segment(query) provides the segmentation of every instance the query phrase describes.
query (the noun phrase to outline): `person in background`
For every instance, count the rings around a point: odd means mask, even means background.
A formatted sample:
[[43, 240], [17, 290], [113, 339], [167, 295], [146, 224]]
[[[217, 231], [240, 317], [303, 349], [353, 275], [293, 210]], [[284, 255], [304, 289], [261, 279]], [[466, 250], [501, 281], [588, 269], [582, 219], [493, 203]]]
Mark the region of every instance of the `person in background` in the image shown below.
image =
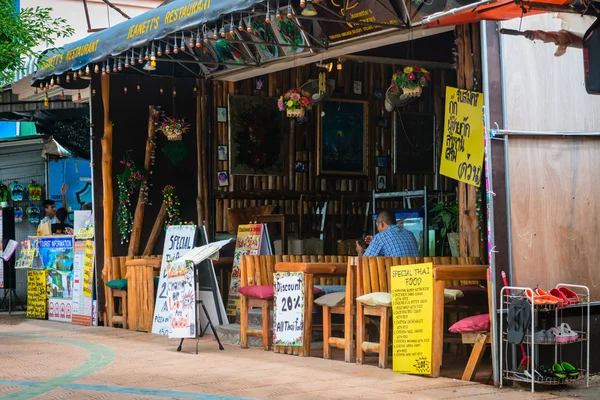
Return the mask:
[[[41, 219], [38, 230], [40, 229], [42, 225], [47, 223], [51, 224], [55, 224], [59, 222], [56, 216], [56, 205], [54, 201], [55, 200], [47, 199], [43, 201], [43, 207], [45, 215], [44, 218]], [[67, 186], [65, 182], [61, 187], [62, 203], [63, 208], [68, 209], [66, 198]]]
[[379, 233], [374, 236], [365, 236], [365, 243], [369, 245], [365, 250], [357, 240], [356, 246], [358, 254], [366, 256], [374, 256], [419, 257], [419, 251], [418, 245], [412, 233], [405, 229], [397, 226], [396, 219], [394, 213], [386, 210], [381, 210], [378, 214], [376, 221], [376, 226]]
[[64, 208], [59, 208], [56, 212], [55, 217], [58, 221], [58, 223], [52, 223], [51, 227], [52, 234], [71, 235], [74, 234], [72, 225], [66, 224], [66, 221], [68, 217], [68, 211]]

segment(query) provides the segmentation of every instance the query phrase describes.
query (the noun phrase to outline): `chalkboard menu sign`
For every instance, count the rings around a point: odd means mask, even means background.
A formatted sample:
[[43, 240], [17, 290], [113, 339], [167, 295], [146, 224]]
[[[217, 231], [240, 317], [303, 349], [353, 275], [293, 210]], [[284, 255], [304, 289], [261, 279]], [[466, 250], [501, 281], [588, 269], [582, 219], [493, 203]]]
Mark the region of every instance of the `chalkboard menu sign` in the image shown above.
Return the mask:
[[394, 173], [422, 173], [433, 174], [435, 170], [435, 118], [434, 114], [426, 113], [396, 112], [394, 115], [394, 121], [392, 135], [393, 139], [394, 159]]

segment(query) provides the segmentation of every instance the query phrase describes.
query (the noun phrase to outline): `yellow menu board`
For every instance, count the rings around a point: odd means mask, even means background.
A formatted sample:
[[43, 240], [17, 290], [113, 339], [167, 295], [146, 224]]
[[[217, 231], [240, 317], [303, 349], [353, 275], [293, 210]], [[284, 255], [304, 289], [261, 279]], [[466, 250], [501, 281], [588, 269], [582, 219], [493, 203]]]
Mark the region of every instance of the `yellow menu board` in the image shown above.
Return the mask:
[[27, 293], [27, 307], [26, 316], [30, 318], [45, 319], [46, 317], [47, 302], [46, 275], [46, 270], [29, 270], [27, 273], [27, 280], [28, 284]]
[[484, 103], [482, 93], [450, 87], [446, 87], [446, 103], [443, 140], [440, 167], [440, 174], [444, 175], [462, 182], [476, 186], [480, 186], [482, 175], [484, 147], [483, 107]]
[[432, 263], [420, 264], [396, 266], [391, 267], [391, 286], [393, 321], [393, 371], [408, 374], [414, 374], [431, 375], [433, 320], [433, 270]]

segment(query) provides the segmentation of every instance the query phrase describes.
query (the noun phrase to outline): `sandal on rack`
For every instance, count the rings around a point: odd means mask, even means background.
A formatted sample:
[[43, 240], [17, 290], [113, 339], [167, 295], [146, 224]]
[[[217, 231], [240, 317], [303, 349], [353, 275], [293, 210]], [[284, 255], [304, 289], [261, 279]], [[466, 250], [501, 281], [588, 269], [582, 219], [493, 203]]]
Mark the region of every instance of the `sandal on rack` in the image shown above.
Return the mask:
[[555, 364], [551, 367], [554, 372], [557, 378], [562, 379], [567, 379], [565, 378], [569, 375], [567, 373], [561, 365], [562, 364]]
[[569, 378], [574, 379], [575, 379], [579, 376], [580, 372], [580, 371], [570, 364], [566, 362], [561, 362], [561, 366]]
[[536, 295], [534, 296], [530, 290], [525, 290], [525, 293], [529, 302], [534, 303], [534, 305], [545, 305], [550, 304], [550, 302], [542, 296]]
[[550, 294], [551, 295], [556, 297], [560, 299], [559, 307], [560, 306], [565, 306], [569, 305], [569, 301], [567, 297], [565, 296], [563, 292], [562, 292], [557, 289], [551, 289]]
[[540, 372], [542, 376], [546, 377], [546, 378], [563, 380], [566, 379], [567, 375], [564, 371], [562, 372], [561, 372], [557, 370], [556, 371], [549, 367], [543, 366], [543, 365], [538, 367], [538, 371]]
[[569, 289], [565, 287], [561, 287], [557, 290], [564, 294], [565, 298], [566, 297], [570, 304], [576, 304], [580, 302], [579, 297], [576, 293]]
[[572, 340], [571, 336], [567, 336], [563, 331], [557, 328], [553, 327], [554, 328], [550, 328], [547, 332], [549, 332], [554, 338], [554, 342], [557, 343], [567, 343], [571, 341], [573, 341]]
[[570, 326], [566, 323], [562, 323], [558, 329], [562, 332], [563, 335], [569, 339], [568, 341], [576, 341], [579, 337], [578, 333], [571, 330]]

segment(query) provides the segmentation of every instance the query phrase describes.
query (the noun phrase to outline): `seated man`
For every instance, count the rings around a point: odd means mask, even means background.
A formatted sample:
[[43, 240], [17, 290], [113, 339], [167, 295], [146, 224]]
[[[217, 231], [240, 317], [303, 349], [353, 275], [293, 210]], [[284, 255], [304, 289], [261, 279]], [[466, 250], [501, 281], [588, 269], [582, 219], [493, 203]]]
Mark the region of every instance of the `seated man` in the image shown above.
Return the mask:
[[393, 256], [418, 257], [419, 253], [418, 245], [412, 233], [405, 229], [397, 226], [395, 215], [390, 211], [384, 210], [379, 212], [376, 221], [376, 226], [379, 233], [374, 236], [366, 236], [365, 241], [368, 245], [366, 251], [357, 241], [357, 251], [359, 255], [370, 256], [385, 256], [389, 257]]
[[55, 212], [55, 218], [59, 221], [56, 223], [52, 223], [51, 227], [52, 234], [71, 235], [74, 234], [73, 230], [73, 226], [66, 223], [68, 216], [68, 211], [64, 208], [60, 208]]

